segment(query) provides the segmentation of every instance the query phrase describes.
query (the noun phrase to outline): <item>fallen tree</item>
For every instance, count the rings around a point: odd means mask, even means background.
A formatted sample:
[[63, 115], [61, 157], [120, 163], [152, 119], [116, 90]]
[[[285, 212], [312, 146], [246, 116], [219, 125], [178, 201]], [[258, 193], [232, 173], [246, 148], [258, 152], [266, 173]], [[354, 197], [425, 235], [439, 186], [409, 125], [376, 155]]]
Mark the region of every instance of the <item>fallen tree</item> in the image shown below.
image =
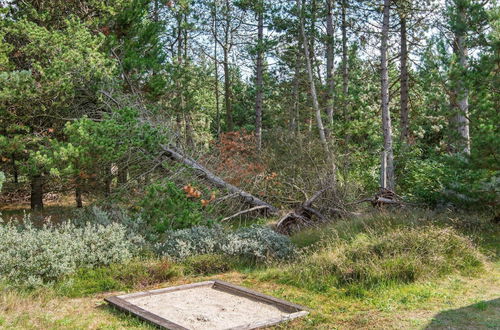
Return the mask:
[[[194, 170], [199, 177], [206, 180], [215, 186], [229, 191], [234, 195], [241, 197], [244, 202], [252, 206], [251, 208], [236, 213], [223, 219], [223, 221], [227, 221], [247, 213], [264, 210], [266, 215], [277, 215], [280, 210], [274, 206], [231, 184], [213, 173], [204, 166], [193, 159], [184, 155], [174, 147], [164, 145], [162, 148], [165, 155], [172, 160], [179, 162]], [[307, 227], [315, 226], [328, 220], [319, 210], [313, 207], [313, 203], [324, 193], [332, 187], [328, 186], [318, 191], [292, 211], [288, 212], [280, 218], [275, 227], [276, 231], [285, 234], [290, 234], [302, 228]], [[328, 212], [333, 216], [340, 217], [347, 215], [349, 212], [336, 208], [328, 208]]]
[[268, 203], [237, 187], [227, 182], [213, 173], [205, 167], [191, 158], [184, 155], [174, 147], [164, 145], [162, 148], [166, 156], [175, 161], [182, 163], [195, 171], [198, 176], [208, 181], [217, 187], [225, 189], [232, 193], [237, 195], [242, 198], [244, 202], [255, 207], [261, 207], [267, 211], [267, 214], [276, 214], [280, 210]]

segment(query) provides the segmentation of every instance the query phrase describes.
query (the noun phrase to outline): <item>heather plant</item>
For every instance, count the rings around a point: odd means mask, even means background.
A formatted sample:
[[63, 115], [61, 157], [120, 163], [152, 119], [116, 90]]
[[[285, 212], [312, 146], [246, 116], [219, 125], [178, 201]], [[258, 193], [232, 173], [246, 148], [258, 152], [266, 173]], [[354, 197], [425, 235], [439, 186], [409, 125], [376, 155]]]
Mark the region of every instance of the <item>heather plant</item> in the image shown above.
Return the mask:
[[321, 291], [326, 290], [331, 287], [357, 287], [370, 288], [383, 285], [410, 283], [422, 280], [436, 278], [455, 272], [472, 275], [483, 268], [484, 258], [469, 238], [450, 227], [441, 228], [431, 225], [412, 228], [392, 228], [388, 227], [360, 232], [349, 238], [343, 238], [334, 231], [329, 234], [330, 238], [322, 242], [321, 248], [313, 253], [305, 253], [299, 261], [277, 275], [282, 281]]
[[29, 218], [25, 218], [23, 226], [16, 226], [10, 223], [0, 225], [0, 278], [15, 285], [33, 287], [52, 282], [72, 273], [79, 267], [93, 267], [120, 263], [130, 259], [137, 251], [139, 246], [137, 240], [132, 240], [127, 237], [127, 229], [122, 225], [114, 223], [109, 225], [89, 224], [79, 228], [69, 221], [57, 226], [44, 226], [38, 229], [32, 225]]

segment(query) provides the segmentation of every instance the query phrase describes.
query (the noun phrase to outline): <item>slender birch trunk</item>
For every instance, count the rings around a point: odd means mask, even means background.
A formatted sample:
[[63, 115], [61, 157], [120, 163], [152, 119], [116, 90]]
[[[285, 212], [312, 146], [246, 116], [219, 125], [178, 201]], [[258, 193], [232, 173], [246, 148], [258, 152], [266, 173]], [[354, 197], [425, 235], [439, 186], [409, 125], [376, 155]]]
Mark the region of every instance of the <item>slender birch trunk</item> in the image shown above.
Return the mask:
[[325, 133], [325, 131], [321, 116], [321, 112], [319, 107], [316, 89], [314, 75], [312, 67], [310, 54], [309, 49], [309, 44], [306, 35], [305, 31], [304, 24], [303, 12], [300, 0], [296, 0], [297, 8], [299, 13], [300, 27], [302, 38], [307, 72], [309, 80], [311, 96], [313, 107], [315, 113], [316, 121], [319, 132], [321, 142], [323, 145], [326, 153], [329, 155], [329, 151]]

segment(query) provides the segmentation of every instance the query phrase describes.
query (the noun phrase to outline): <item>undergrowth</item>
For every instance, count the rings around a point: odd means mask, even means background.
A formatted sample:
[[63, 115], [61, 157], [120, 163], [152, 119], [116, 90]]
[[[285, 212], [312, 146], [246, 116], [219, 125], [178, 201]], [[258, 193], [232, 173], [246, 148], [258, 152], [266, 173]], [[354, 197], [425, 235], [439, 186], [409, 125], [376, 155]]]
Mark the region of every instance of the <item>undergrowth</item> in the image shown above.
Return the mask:
[[[343, 288], [354, 294], [359, 291], [396, 284], [406, 284], [423, 280], [434, 279], [456, 272], [466, 275], [473, 275], [483, 269], [486, 258], [473, 241], [466, 233], [473, 233], [472, 229], [452, 219], [432, 222], [425, 219], [406, 215], [403, 219], [393, 216], [368, 217], [364, 219], [344, 220], [325, 228], [309, 230], [299, 233], [293, 237], [292, 241], [303, 248], [302, 257], [295, 261], [277, 269], [269, 269], [263, 277], [316, 291], [326, 291], [332, 288]], [[478, 220], [476, 224], [482, 232], [487, 232], [491, 225]]]

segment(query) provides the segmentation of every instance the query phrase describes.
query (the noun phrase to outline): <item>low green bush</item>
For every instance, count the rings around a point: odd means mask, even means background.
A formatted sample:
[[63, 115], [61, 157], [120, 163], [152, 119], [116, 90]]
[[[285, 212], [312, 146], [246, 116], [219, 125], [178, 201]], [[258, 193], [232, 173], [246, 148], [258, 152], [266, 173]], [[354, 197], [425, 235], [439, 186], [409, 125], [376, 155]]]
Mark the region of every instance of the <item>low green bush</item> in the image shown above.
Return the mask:
[[15, 227], [12, 223], [0, 225], [0, 278], [13, 284], [33, 287], [57, 280], [64, 276], [73, 273], [78, 267], [94, 267], [124, 262], [129, 259], [138, 251], [140, 239], [132, 239], [128, 236], [126, 227], [119, 224], [110, 224], [106, 226], [98, 224], [87, 224], [80, 228], [69, 222], [54, 226], [45, 226], [41, 228], [36, 228], [30, 223], [29, 219], [25, 219], [24, 225]]
[[358, 286], [366, 288], [395, 283], [411, 283], [422, 279], [435, 278], [457, 271], [465, 273], [473, 273], [483, 268], [483, 257], [468, 237], [462, 235], [452, 228], [440, 228], [432, 226], [423, 226], [412, 228], [396, 228], [391, 230], [378, 232], [370, 231], [359, 233], [350, 239], [335, 239], [325, 243], [323, 247], [314, 253], [306, 255], [281, 274], [276, 275], [279, 279], [293, 284], [304, 285], [311, 289], [323, 291], [333, 286], [344, 287]]
[[188, 257], [184, 262], [188, 272], [195, 274], [200, 274], [204, 275], [220, 273], [226, 272], [231, 269], [231, 264], [226, 256], [211, 254], [206, 254], [202, 255], [196, 255]]
[[235, 231], [230, 231], [218, 226], [208, 227], [202, 226], [186, 229], [167, 232], [164, 241], [156, 246], [158, 252], [162, 255], [175, 259], [184, 259], [193, 255], [210, 254], [218, 254], [245, 258], [255, 261], [263, 261], [275, 259], [286, 259], [291, 257], [295, 253], [295, 248], [288, 237], [277, 233], [268, 227], [253, 226], [239, 229]]

